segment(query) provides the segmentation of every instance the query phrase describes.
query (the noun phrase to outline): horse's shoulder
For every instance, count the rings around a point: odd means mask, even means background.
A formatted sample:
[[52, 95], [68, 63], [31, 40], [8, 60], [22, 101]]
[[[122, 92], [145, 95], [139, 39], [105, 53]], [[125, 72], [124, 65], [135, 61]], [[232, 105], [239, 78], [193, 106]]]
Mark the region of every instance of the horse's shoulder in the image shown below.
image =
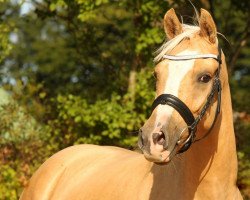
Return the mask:
[[105, 146], [89, 145], [85, 144], [83, 145], [75, 145], [64, 149], [56, 153], [43, 163], [35, 173], [31, 179], [26, 189], [24, 190], [23, 195], [24, 199], [28, 199], [32, 197], [31, 199], [39, 199], [39, 197], [32, 196], [32, 194], [36, 195], [41, 193], [45, 196], [50, 197], [53, 195], [55, 187], [59, 185], [60, 182], [63, 182], [70, 177], [73, 177], [77, 175], [86, 175], [94, 173], [93, 171], [97, 171], [101, 168], [106, 168], [106, 166], [110, 166], [121, 161], [130, 160], [126, 158], [133, 157], [143, 156], [135, 152], [127, 150], [122, 148], [109, 146]]

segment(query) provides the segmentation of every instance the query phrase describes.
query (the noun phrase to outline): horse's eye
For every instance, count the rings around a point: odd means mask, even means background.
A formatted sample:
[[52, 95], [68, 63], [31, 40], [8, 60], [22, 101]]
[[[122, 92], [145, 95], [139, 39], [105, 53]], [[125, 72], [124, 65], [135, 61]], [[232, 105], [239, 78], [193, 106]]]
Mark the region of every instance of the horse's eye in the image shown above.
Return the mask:
[[209, 74], [205, 74], [201, 76], [198, 78], [198, 81], [204, 83], [208, 83], [211, 79], [212, 78]]

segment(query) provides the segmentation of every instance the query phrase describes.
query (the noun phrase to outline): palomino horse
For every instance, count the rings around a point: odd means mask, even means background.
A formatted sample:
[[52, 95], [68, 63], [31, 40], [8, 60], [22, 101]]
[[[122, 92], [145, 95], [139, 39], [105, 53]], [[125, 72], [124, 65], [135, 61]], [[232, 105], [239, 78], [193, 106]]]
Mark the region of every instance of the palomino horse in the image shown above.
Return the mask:
[[202, 8], [199, 19], [199, 26], [191, 26], [180, 23], [173, 9], [169, 9], [164, 18], [164, 29], [169, 40], [161, 47], [155, 59], [158, 63], [155, 68], [155, 73], [157, 77], [157, 84], [156, 99], [153, 104], [151, 116], [140, 130], [138, 146], [143, 150], [144, 155], [124, 149], [113, 147], [105, 147], [90, 145], [80, 145], [67, 148], [54, 155], [43, 164], [36, 172], [23, 192], [21, 198], [23, 200], [45, 200], [49, 199], [58, 200], [90, 199], [95, 200], [116, 200], [145, 199], [158, 200], [165, 199], [174, 200], [209, 199], [216, 200], [243, 199], [236, 185], [237, 173], [237, 162], [234, 131], [233, 129], [232, 112], [227, 70], [224, 55], [218, 45], [216, 26], [210, 14]]

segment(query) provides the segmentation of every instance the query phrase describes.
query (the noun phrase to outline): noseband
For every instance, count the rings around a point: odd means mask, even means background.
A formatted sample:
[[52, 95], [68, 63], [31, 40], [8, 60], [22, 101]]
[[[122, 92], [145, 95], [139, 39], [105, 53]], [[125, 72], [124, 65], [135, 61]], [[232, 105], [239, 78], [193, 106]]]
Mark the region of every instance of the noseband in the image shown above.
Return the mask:
[[[211, 91], [207, 98], [207, 99], [198, 116], [195, 118], [193, 114], [185, 103], [183, 102], [177, 97], [171, 94], [162, 94], [155, 99], [152, 105], [152, 112], [159, 105], [167, 105], [173, 107], [180, 115], [186, 123], [188, 128], [189, 134], [188, 138], [184, 142], [182, 148], [177, 153], [182, 153], [186, 151], [190, 148], [191, 144], [204, 138], [210, 133], [215, 123], [220, 112], [221, 100], [221, 83], [219, 78], [222, 60], [221, 62], [221, 50], [222, 49], [218, 48], [218, 52], [219, 52], [217, 56], [213, 54], [188, 55], [175, 56], [169, 55], [163, 55], [163, 59], [175, 60], [176, 61], [182, 60], [199, 59], [203, 59], [212, 58], [218, 61], [218, 67], [215, 73], [214, 79]], [[205, 114], [207, 110], [211, 105], [216, 93], [217, 93], [217, 106], [213, 122], [210, 128], [206, 134], [201, 138], [195, 140], [196, 136], [197, 127], [199, 123]], [[178, 144], [181, 142], [179, 141], [176, 143]]]

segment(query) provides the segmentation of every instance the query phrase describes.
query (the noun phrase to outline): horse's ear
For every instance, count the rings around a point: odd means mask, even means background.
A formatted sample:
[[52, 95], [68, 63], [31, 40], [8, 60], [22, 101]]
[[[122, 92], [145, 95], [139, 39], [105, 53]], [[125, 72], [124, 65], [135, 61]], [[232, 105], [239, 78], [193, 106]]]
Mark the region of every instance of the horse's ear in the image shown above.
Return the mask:
[[200, 31], [200, 35], [203, 37], [207, 37], [211, 43], [215, 43], [216, 41], [217, 32], [215, 23], [212, 17], [209, 12], [204, 9], [201, 8], [201, 12], [199, 21]]
[[173, 38], [181, 33], [182, 33], [182, 26], [173, 8], [171, 8], [171, 9], [167, 11], [164, 17], [164, 29], [168, 39], [172, 39]]

